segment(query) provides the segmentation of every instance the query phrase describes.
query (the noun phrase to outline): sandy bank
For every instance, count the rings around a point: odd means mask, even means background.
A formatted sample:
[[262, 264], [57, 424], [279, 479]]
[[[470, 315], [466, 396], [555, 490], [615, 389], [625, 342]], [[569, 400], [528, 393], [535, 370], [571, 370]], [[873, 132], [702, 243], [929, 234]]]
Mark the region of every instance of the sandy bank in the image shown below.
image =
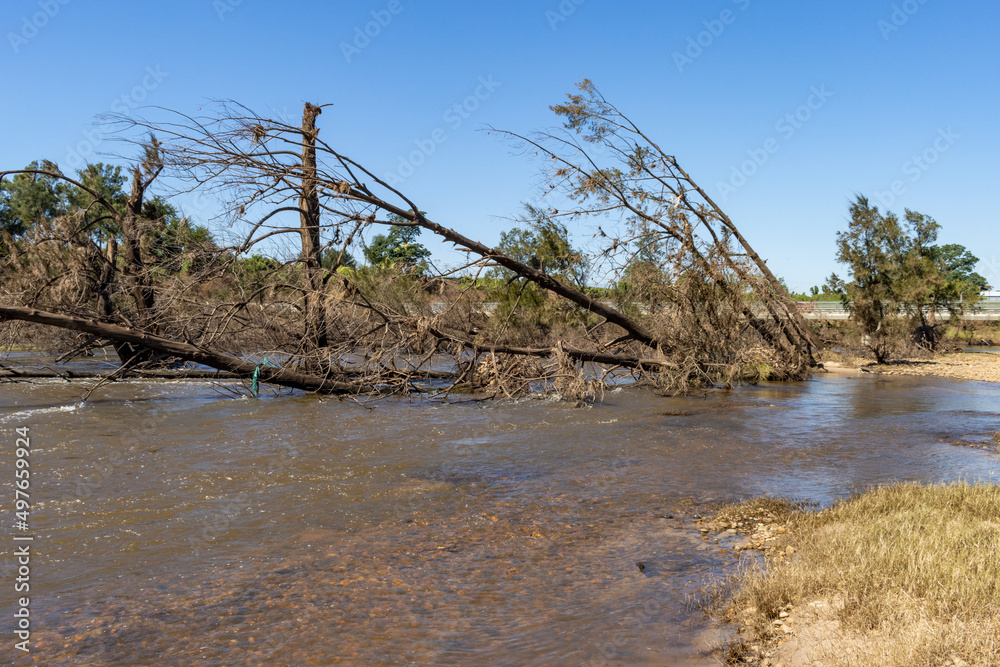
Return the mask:
[[980, 353], [953, 353], [938, 355], [928, 359], [909, 359], [892, 361], [878, 366], [874, 361], [856, 358], [823, 362], [823, 369], [818, 372], [839, 375], [856, 375], [868, 373], [886, 375], [932, 376], [975, 381], [1000, 382], [1000, 354]]
[[937, 356], [929, 360], [901, 360], [875, 366], [867, 366], [862, 370], [885, 375], [902, 375], [935, 376], [967, 380], [991, 382], [1000, 382], [1000, 354], [974, 353], [956, 353]]

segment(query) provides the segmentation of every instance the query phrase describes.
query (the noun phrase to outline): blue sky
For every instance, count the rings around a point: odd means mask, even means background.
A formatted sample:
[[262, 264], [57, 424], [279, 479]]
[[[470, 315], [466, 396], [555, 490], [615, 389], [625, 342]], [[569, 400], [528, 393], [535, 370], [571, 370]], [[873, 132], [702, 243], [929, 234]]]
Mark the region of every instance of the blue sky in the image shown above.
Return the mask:
[[[838, 2], [765, 2], [761, 0], [626, 2], [579, 0], [492, 3], [383, 0], [332, 3], [195, 0], [150, 3], [72, 0], [5, 0], [0, 11], [0, 52], [5, 92], [0, 111], [0, 168], [18, 168], [39, 157], [54, 160], [67, 172], [84, 159], [103, 161], [122, 147], [93, 133], [96, 115], [144, 103], [193, 113], [210, 99], [234, 99], [263, 113], [300, 116], [303, 101], [334, 104], [320, 117], [323, 138], [384, 174], [398, 170], [401, 160], [441, 129], [445, 138], [405, 180], [404, 190], [439, 222], [492, 245], [524, 202], [535, 198], [537, 166], [482, 129], [487, 125], [524, 132], [551, 127], [557, 121], [549, 109], [586, 76], [678, 160], [730, 215], [775, 272], [795, 290], [804, 291], [836, 270], [834, 236], [845, 227], [848, 202], [858, 192], [899, 213], [906, 207], [934, 216], [942, 225], [941, 243], [962, 243], [982, 259], [978, 269], [995, 286], [1000, 284], [1000, 260], [997, 111], [1000, 106], [1000, 50], [996, 38], [1000, 4], [986, 0], [842, 0]], [[440, 264], [457, 264], [462, 256], [425, 238]], [[448, 111], [478, 90], [477, 108], [462, 117]], [[572, 228], [581, 244], [589, 242], [588, 229]]]

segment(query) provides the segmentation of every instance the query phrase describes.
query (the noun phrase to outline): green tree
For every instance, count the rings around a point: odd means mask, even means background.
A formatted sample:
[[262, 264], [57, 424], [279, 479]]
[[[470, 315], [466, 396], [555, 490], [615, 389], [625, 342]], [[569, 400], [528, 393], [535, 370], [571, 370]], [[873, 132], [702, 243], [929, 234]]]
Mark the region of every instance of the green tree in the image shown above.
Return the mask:
[[143, 202], [142, 217], [148, 226], [145, 242], [149, 247], [149, 252], [155, 262], [165, 267], [186, 272], [203, 267], [218, 248], [212, 235], [207, 227], [191, 223], [191, 221], [166, 200], [157, 195]]
[[970, 292], [979, 292], [989, 290], [990, 286], [985, 278], [974, 270], [980, 259], [974, 255], [961, 244], [947, 244], [931, 248], [931, 258], [938, 263], [944, 274], [945, 281], [949, 285], [954, 285], [954, 290], [964, 295]]
[[897, 317], [900, 306], [896, 288], [901, 269], [900, 260], [905, 250], [904, 232], [897, 217], [891, 213], [884, 215], [864, 197], [858, 196], [850, 208], [851, 216], [847, 231], [837, 233], [837, 261], [848, 266], [852, 279], [851, 283], [836, 285], [831, 275], [831, 286], [841, 288], [843, 298], [868, 341], [868, 345], [879, 363], [887, 360], [890, 349], [889, 319]]
[[[112, 205], [119, 215], [125, 215], [127, 196], [122, 189], [127, 179], [120, 166], [107, 165], [103, 163], [87, 164], [77, 172], [77, 180]], [[83, 212], [82, 229], [97, 240], [111, 236], [120, 237], [121, 231], [116, 223], [102, 207], [92, 205], [96, 200], [94, 195], [80, 188], [70, 185], [68, 199], [70, 206]]]
[[[242, 286], [249, 290], [257, 290], [273, 279], [272, 275], [281, 268], [281, 264], [272, 258], [259, 254], [254, 254], [247, 257], [235, 259], [234, 271]], [[261, 298], [259, 291], [257, 299]]]
[[[58, 178], [42, 174], [21, 173], [0, 183], [0, 222], [3, 231], [16, 238], [30, 232], [37, 223], [43, 220], [50, 220], [66, 213], [69, 207], [70, 187]], [[57, 164], [44, 160], [31, 162], [25, 169], [61, 173]]]
[[[837, 260], [849, 267], [852, 281], [846, 284], [833, 274], [823, 289], [839, 293], [860, 326], [878, 363], [885, 361], [902, 336], [914, 334], [919, 342], [931, 348], [935, 347], [938, 339], [935, 313], [944, 308], [955, 314], [962, 312], [962, 298], [970, 288], [961, 276], [969, 260], [978, 261], [952, 248], [945, 250], [935, 245], [940, 226], [932, 217], [906, 209], [904, 222], [891, 212], [882, 213], [864, 197], [858, 196], [850, 208], [851, 217], [847, 231], [837, 233]], [[953, 273], [949, 271], [949, 261], [956, 267]]]
[[823, 294], [827, 294], [840, 296], [842, 299], [846, 299], [846, 283], [834, 272], [825, 281], [821, 288]]
[[648, 301], [652, 307], [655, 303], [655, 296], [669, 279], [663, 265], [666, 258], [670, 256], [668, 243], [663, 234], [653, 229], [647, 220], [641, 219], [634, 224], [634, 237], [631, 242], [631, 254], [628, 258], [616, 287], [621, 299]]
[[[387, 235], [380, 234], [375, 236], [364, 251], [365, 257], [368, 263], [373, 266], [399, 266], [405, 269], [420, 272], [426, 268], [426, 261], [432, 253], [416, 240], [421, 234], [421, 228], [410, 225], [394, 224]], [[399, 223], [403, 220], [392, 218], [392, 222]]]
[[341, 255], [341, 248], [331, 248], [324, 250], [321, 266], [328, 271], [335, 271], [341, 267], [345, 267], [353, 269], [357, 267], [357, 261], [350, 253], [345, 251]]
[[[511, 258], [579, 286], [584, 285], [587, 275], [587, 264], [583, 255], [572, 246], [567, 229], [564, 225], [554, 220], [544, 211], [526, 203], [524, 216], [519, 220], [524, 226], [502, 232], [497, 250]], [[500, 275], [507, 277], [507, 270], [501, 270]]]

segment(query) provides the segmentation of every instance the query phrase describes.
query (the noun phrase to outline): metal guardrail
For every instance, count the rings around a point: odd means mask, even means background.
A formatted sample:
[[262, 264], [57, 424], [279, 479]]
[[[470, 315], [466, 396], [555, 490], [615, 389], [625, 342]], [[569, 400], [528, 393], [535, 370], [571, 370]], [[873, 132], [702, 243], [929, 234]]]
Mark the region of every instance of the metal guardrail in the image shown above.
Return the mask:
[[[801, 312], [838, 312], [847, 310], [842, 301], [797, 301], [795, 302]], [[994, 301], [980, 300], [967, 310], [971, 312], [1000, 312], [1000, 301]]]
[[848, 312], [841, 301], [813, 301], [811, 302], [797, 301], [796, 304], [800, 312], [806, 313], [813, 312], [829, 313], [834, 312]]
[[[795, 301], [796, 306], [806, 319], [827, 320], [848, 320], [851, 314], [841, 301]], [[962, 316], [962, 320], [1000, 320], [1000, 301], [984, 301], [977, 303]], [[475, 311], [486, 314], [492, 314], [500, 304], [496, 302], [484, 302], [474, 306]], [[445, 302], [431, 302], [431, 311], [435, 314], [439, 314], [448, 308], [449, 304]], [[947, 309], [935, 311], [935, 316], [939, 319], [947, 319], [951, 316]], [[633, 303], [631, 307], [648, 314], [648, 306], [640, 303]], [[753, 309], [761, 316], [768, 316], [767, 311], [762, 306]], [[620, 307], [613, 302], [607, 301], [606, 304], [612, 307]]]
[[982, 301], [975, 304], [972, 309], [972, 312], [997, 313], [1000, 313], [1000, 301]]
[[[848, 319], [850, 315], [849, 309], [840, 301], [820, 301], [810, 302], [796, 301], [796, 306], [806, 319]], [[978, 302], [966, 310], [962, 316], [962, 320], [1000, 320], [1000, 301], [988, 301], [984, 300]], [[941, 319], [947, 319], [951, 315], [947, 309], [935, 310], [935, 316]]]

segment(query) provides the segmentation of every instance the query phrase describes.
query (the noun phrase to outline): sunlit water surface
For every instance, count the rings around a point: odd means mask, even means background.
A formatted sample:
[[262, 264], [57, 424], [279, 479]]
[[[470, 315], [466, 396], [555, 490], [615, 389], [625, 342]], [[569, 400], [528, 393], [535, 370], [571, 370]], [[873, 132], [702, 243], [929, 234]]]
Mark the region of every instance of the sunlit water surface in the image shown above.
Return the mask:
[[[548, 400], [450, 404], [395, 400], [368, 404], [288, 394], [239, 399], [205, 382], [130, 382], [104, 386], [82, 404], [88, 383], [0, 383], [0, 432], [5, 439], [4, 521], [12, 521], [14, 427], [29, 426], [32, 440], [32, 654], [45, 664], [356, 665], [709, 665], [713, 648], [726, 638], [691, 601], [706, 581], [732, 571], [739, 558], [727, 544], [701, 538], [692, 520], [715, 503], [771, 494], [824, 504], [869, 486], [899, 481], [995, 480], [1000, 459], [983, 446], [1000, 426], [1000, 385], [926, 378], [822, 376], [805, 383], [761, 386], [676, 400], [629, 388], [610, 393], [603, 403], [586, 409]], [[10, 539], [2, 567], [5, 581], [14, 580]], [[4, 613], [0, 635], [12, 637], [12, 614]], [[13, 610], [13, 587], [5, 585], [6, 609]]]

